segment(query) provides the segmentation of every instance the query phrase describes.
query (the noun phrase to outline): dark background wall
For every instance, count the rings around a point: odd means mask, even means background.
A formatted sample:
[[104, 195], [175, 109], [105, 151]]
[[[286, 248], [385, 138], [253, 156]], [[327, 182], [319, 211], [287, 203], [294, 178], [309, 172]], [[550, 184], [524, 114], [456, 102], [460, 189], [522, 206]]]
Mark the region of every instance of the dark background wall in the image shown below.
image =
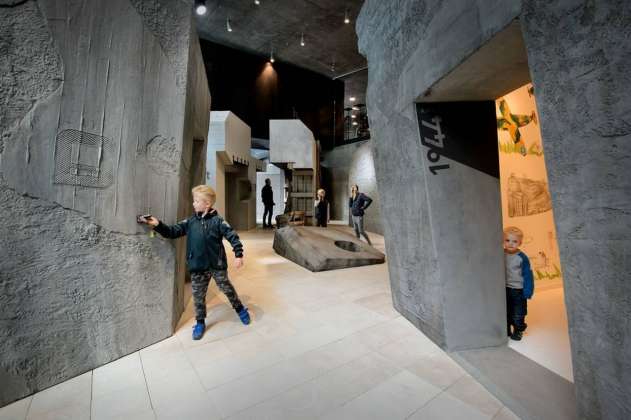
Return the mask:
[[298, 67], [276, 61], [273, 65], [267, 62], [269, 58], [252, 54], [223, 46], [204, 40], [200, 40], [213, 102], [212, 110], [230, 110], [252, 128], [252, 137], [269, 139], [269, 119], [299, 118], [311, 130], [324, 149], [331, 149], [336, 142], [341, 142], [343, 138], [343, 109], [344, 83]]

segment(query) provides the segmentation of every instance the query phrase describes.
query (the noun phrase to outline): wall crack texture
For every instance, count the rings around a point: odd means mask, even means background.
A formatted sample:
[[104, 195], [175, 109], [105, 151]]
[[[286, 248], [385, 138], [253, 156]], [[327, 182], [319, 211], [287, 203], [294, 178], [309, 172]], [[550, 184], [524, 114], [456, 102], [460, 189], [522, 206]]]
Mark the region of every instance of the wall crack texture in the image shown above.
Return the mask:
[[45, 19], [34, 0], [25, 3], [5, 2], [5, 4], [16, 4], [15, 8], [3, 8], [0, 17], [0, 153], [2, 153], [5, 143], [9, 141], [21, 121], [37, 102], [48, 97], [58, 88], [63, 79], [63, 65], [61, 57], [54, 44], [52, 36]]
[[192, 2], [187, 0], [129, 0], [133, 6], [142, 18], [145, 25], [157, 39], [165, 55], [174, 68], [178, 88], [185, 89], [187, 80], [188, 55], [191, 36], [192, 8]]
[[[3, 356], [0, 362], [0, 406], [57, 383], [60, 378], [68, 378], [85, 372], [86, 366], [103, 364], [171, 335], [169, 323], [146, 323], [148, 316], [170, 319], [173, 288], [173, 244], [159, 239], [152, 239], [145, 235], [128, 235], [106, 230], [91, 222], [80, 213], [43, 200], [18, 194], [0, 181], [0, 253], [3, 257], [0, 263], [0, 352]], [[40, 324], [46, 319], [46, 326]]]

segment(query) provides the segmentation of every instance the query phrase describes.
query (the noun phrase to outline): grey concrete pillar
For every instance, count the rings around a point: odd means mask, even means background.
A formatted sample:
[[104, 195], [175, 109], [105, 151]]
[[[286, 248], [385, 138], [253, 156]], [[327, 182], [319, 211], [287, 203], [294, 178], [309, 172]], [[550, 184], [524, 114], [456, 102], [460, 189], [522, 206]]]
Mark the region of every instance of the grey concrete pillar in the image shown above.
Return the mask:
[[589, 419], [618, 419], [631, 417], [631, 260], [631, 47], [629, 40], [631, 24], [631, 3], [623, 1], [584, 2], [570, 1], [554, 2], [534, 1], [524, 2], [522, 24], [533, 82], [536, 92], [550, 188], [552, 197], [564, 276], [565, 299], [568, 315], [574, 374], [580, 416]]

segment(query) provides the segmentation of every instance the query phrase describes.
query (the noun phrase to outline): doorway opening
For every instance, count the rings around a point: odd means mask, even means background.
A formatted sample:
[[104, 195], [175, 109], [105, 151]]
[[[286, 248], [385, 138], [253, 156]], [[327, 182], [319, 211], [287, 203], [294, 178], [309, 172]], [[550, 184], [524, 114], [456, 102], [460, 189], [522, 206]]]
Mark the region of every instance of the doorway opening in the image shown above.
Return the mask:
[[523, 232], [523, 242], [520, 248], [529, 258], [535, 285], [535, 292], [532, 299], [528, 301], [527, 328], [521, 341], [509, 340], [509, 347], [519, 352], [570, 381], [573, 380], [567, 318], [564, 301], [562, 272], [550, 192], [548, 186], [543, 141], [539, 127], [539, 120], [536, 105], [536, 93], [532, 83], [528, 83], [496, 99], [501, 199], [503, 228], [516, 227]]

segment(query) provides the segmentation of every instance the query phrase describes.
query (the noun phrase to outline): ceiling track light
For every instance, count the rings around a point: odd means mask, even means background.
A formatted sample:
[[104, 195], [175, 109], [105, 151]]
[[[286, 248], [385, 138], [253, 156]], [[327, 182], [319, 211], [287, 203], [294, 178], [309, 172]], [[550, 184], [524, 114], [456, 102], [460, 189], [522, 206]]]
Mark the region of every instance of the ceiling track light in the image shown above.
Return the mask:
[[305, 46], [304, 33], [301, 33], [300, 45], [304, 47]]
[[226, 24], [226, 28], [228, 32], [232, 32], [233, 30], [230, 23], [230, 19], [228, 18], [227, 17]]
[[195, 0], [195, 12], [197, 15], [202, 16], [206, 14], [207, 12], [206, 1], [204, 0]]
[[273, 46], [271, 49], [269, 62], [272, 63], [276, 62], [275, 61], [274, 54]]
[[349, 12], [348, 14], [348, 9], [345, 10], [344, 22], [345, 24], [349, 24], [350, 23]]

